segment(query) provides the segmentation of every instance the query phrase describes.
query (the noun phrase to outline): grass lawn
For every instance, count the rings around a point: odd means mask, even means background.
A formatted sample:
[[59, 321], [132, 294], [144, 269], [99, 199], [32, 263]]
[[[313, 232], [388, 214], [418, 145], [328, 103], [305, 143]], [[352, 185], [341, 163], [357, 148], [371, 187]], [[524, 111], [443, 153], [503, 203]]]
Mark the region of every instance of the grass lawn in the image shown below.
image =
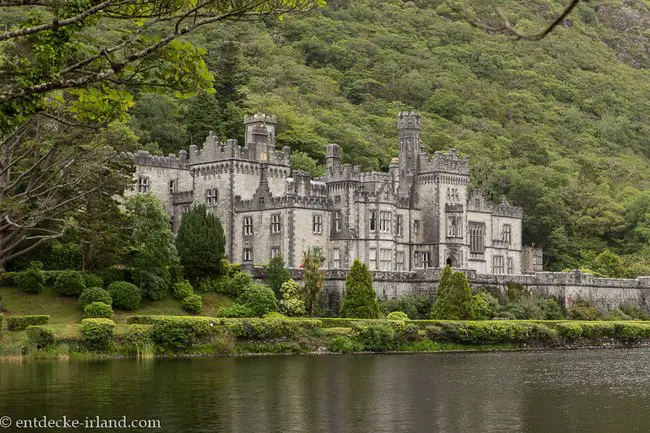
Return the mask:
[[[39, 294], [31, 294], [12, 287], [1, 287], [0, 292], [2, 299], [1, 303], [4, 308], [4, 315], [50, 315], [49, 324], [58, 325], [78, 323], [82, 320], [82, 312], [79, 307], [77, 298], [73, 297], [57, 296], [52, 288], [47, 287]], [[134, 315], [189, 315], [181, 307], [181, 302], [171, 297], [158, 301], [143, 300], [136, 311], [115, 311], [114, 319], [116, 323], [125, 323], [128, 317]], [[207, 293], [202, 295], [203, 299], [203, 307], [200, 315], [207, 316], [214, 316], [219, 308], [230, 304], [234, 301], [226, 296], [214, 293]]]

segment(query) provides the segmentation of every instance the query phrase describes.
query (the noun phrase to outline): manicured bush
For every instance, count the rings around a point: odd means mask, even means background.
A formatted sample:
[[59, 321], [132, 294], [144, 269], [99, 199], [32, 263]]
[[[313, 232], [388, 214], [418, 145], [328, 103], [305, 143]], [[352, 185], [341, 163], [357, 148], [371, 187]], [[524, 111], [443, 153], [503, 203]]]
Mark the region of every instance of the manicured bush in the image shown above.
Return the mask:
[[238, 303], [235, 303], [225, 307], [221, 307], [217, 312], [215, 316], [225, 318], [249, 318], [255, 316], [254, 312], [246, 306]]
[[433, 303], [427, 295], [417, 294], [407, 294], [397, 299], [395, 311], [401, 311], [407, 314], [410, 319], [417, 320], [428, 319]]
[[193, 289], [191, 285], [188, 281], [184, 280], [184, 281], [179, 282], [174, 285], [174, 297], [179, 300], [182, 300], [194, 294]]
[[41, 349], [51, 345], [54, 343], [54, 334], [51, 328], [43, 326], [30, 326], [26, 328], [26, 331], [29, 343], [39, 349]]
[[443, 341], [447, 339], [446, 333], [440, 326], [436, 325], [426, 326], [426, 334], [428, 338], [432, 341]]
[[245, 287], [238, 298], [238, 303], [239, 303], [245, 306], [252, 312], [254, 317], [260, 317], [271, 311], [277, 311], [277, 304], [274, 292], [268, 286], [260, 284], [252, 284], [252, 285]]
[[14, 278], [16, 285], [21, 289], [28, 293], [40, 293], [44, 287], [45, 281], [45, 277], [44, 273], [41, 269], [35, 268], [31, 268], [21, 272], [17, 273]]
[[375, 319], [380, 317], [381, 313], [376, 298], [376, 293], [373, 287], [372, 277], [366, 264], [357, 259], [355, 259], [349, 272], [346, 278], [345, 292], [340, 311], [341, 317]]
[[3, 272], [1, 273], [0, 274], [0, 287], [7, 287], [17, 285], [16, 281], [15, 279], [18, 274], [17, 272]]
[[481, 292], [472, 296], [470, 303], [469, 314], [469, 318], [472, 320], [484, 320], [491, 319], [496, 316], [500, 306], [497, 298], [486, 292]]
[[409, 320], [409, 318], [406, 313], [405, 313], [401, 311], [393, 311], [387, 315], [387, 319], [390, 320], [402, 321]]
[[436, 319], [459, 320], [466, 319], [469, 317], [472, 298], [472, 293], [468, 283], [467, 278], [464, 273], [452, 270], [450, 266], [446, 266], [439, 282], [436, 292], [436, 297], [432, 312], [432, 317]]
[[153, 342], [151, 332], [151, 326], [143, 325], [131, 325], [126, 333], [120, 336], [120, 340], [121, 346], [125, 348], [128, 353], [134, 354], [141, 353], [154, 343]]
[[230, 295], [237, 297], [243, 293], [244, 289], [252, 285], [253, 281], [252, 277], [249, 273], [245, 271], [241, 271], [236, 274], [232, 279], [230, 285]]
[[565, 340], [571, 341], [576, 340], [582, 336], [583, 330], [581, 324], [579, 323], [563, 322], [565, 323], [558, 323], [555, 327], [558, 333], [559, 337]]
[[202, 297], [199, 295], [190, 295], [183, 299], [181, 303], [182, 308], [187, 312], [191, 314], [199, 314], [202, 308]]
[[72, 270], [67, 270], [61, 272], [56, 279], [54, 286], [54, 289], [57, 295], [68, 296], [79, 296], [86, 289], [86, 283], [81, 272]]
[[348, 337], [344, 336], [338, 336], [331, 340], [328, 346], [328, 350], [332, 352], [340, 352], [344, 353], [357, 352], [364, 350], [363, 346], [359, 343]]
[[49, 270], [47, 271], [43, 271], [45, 278], [45, 285], [48, 286], [54, 286], [58, 277], [63, 271], [61, 270]]
[[99, 276], [88, 272], [83, 272], [82, 274], [87, 288], [88, 287], [103, 287], [104, 283], [103, 279]]
[[209, 342], [210, 337], [218, 333], [218, 328], [213, 319], [206, 318], [180, 317], [170, 317], [154, 322], [151, 333], [154, 343], [163, 351], [170, 350], [168, 351], [178, 352], [190, 350], [196, 344]]
[[89, 287], [82, 292], [79, 298], [79, 306], [83, 309], [88, 305], [94, 302], [101, 302], [108, 305], [112, 305], [112, 297], [108, 291], [100, 287]]
[[405, 326], [399, 328], [395, 330], [395, 341], [398, 346], [405, 344], [409, 344], [416, 341], [421, 340], [422, 336], [420, 335], [419, 328], [417, 325], [406, 323]]
[[371, 324], [357, 324], [353, 327], [352, 338], [364, 348], [364, 350], [371, 351], [385, 351], [397, 349], [397, 344], [395, 340], [395, 331], [392, 327], [384, 325], [369, 323]]
[[108, 286], [108, 291], [113, 300], [113, 305], [117, 308], [125, 310], [133, 310], [137, 309], [141, 300], [141, 295], [138, 287], [133, 284], [125, 282], [113, 282]]
[[113, 341], [115, 329], [115, 324], [112, 320], [105, 318], [88, 318], [81, 321], [81, 331], [87, 346], [91, 350], [105, 350], [109, 349]]
[[622, 342], [629, 343], [633, 343], [650, 338], [650, 325], [646, 324], [628, 323], [615, 323], [615, 336], [617, 340]]
[[558, 320], [565, 319], [566, 315], [564, 310], [556, 298], [549, 298], [542, 304], [542, 308], [544, 315], [544, 320]]
[[301, 293], [299, 284], [292, 279], [290, 279], [283, 283], [280, 289], [282, 299], [279, 303], [280, 310], [289, 316], [305, 316], [307, 312], [306, 311], [305, 303]]
[[113, 310], [110, 305], [102, 302], [93, 302], [84, 307], [84, 318], [106, 318], [111, 319], [113, 316]]
[[46, 315], [13, 315], [6, 318], [7, 322], [7, 329], [10, 331], [17, 331], [26, 329], [29, 325], [44, 325], [48, 323], [50, 316]]
[[299, 319], [223, 319], [222, 322], [230, 333], [237, 338], [256, 339], [296, 338], [302, 332], [316, 329], [321, 327], [321, 323], [319, 320]]

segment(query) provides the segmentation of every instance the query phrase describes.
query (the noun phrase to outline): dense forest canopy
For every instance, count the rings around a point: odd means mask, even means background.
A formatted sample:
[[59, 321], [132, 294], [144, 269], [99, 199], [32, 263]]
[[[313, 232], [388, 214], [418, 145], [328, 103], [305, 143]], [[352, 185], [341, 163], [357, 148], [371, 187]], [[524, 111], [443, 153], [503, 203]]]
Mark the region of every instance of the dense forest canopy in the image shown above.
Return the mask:
[[512, 41], [471, 26], [460, 10], [479, 22], [497, 22], [495, 3], [522, 33], [542, 29], [565, 9], [566, 2], [550, 0], [519, 0], [447, 2], [440, 0], [331, 0], [326, 7], [305, 13], [251, 22], [231, 22], [203, 27], [181, 39], [202, 50], [202, 59], [214, 75], [213, 92], [203, 92], [186, 99], [168, 92], [151, 93], [135, 87], [127, 88], [135, 100], [128, 117], [110, 126], [138, 142], [133, 145], [166, 154], [200, 143], [211, 130], [221, 138], [242, 138], [244, 113], [267, 112], [278, 116], [278, 146], [291, 146], [296, 166], [320, 173], [326, 143], [337, 142], [344, 151], [344, 161], [361, 165], [365, 169], [383, 170], [397, 153], [396, 113], [414, 109], [423, 113], [423, 141], [428, 152], [455, 148], [472, 159], [472, 185], [496, 201], [504, 198], [525, 209], [524, 242], [544, 247], [548, 269], [582, 267], [613, 276], [650, 275], [650, 72], [649, 3], [643, 0], [583, 2], [547, 37], [539, 41]]

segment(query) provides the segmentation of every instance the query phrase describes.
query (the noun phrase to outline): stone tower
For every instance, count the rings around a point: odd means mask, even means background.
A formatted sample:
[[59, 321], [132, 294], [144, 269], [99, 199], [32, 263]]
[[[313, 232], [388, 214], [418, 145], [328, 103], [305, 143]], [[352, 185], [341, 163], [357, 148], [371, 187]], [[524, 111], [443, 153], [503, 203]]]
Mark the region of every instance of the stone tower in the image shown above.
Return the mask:
[[245, 129], [245, 146], [248, 150], [249, 158], [260, 162], [267, 162], [270, 155], [275, 152], [275, 143], [276, 127], [277, 121], [276, 116], [258, 113], [250, 116], [246, 115], [244, 119]]
[[399, 164], [400, 183], [399, 188], [399, 193], [400, 197], [407, 197], [411, 196], [412, 188], [418, 168], [418, 155], [423, 152], [423, 147], [421, 141], [421, 117], [419, 113], [415, 112], [400, 112], [398, 116], [397, 127], [398, 125], [398, 137], [400, 149]]

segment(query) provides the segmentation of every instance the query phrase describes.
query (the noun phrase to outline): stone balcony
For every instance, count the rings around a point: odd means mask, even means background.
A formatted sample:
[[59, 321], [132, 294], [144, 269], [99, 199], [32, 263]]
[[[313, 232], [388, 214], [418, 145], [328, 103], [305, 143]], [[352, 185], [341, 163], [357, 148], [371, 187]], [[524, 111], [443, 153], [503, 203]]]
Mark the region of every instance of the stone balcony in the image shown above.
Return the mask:
[[171, 195], [172, 203], [173, 205], [182, 204], [188, 204], [193, 202], [193, 191], [189, 191], [172, 192]]

